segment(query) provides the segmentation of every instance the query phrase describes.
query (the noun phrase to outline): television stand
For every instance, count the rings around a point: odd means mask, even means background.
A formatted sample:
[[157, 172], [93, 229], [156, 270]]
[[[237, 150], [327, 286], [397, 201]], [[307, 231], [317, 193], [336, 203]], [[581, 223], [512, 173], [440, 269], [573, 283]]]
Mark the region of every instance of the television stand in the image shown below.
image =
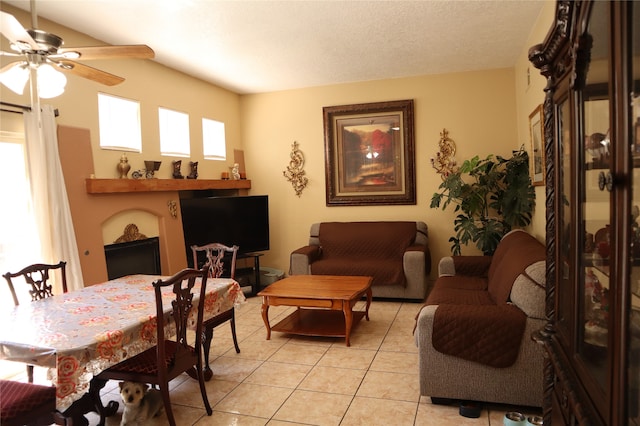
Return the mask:
[[254, 279], [251, 286], [252, 288], [251, 292], [251, 296], [255, 296], [259, 292], [261, 287], [260, 278], [260, 262], [259, 260], [263, 253], [246, 253], [242, 254], [237, 254], [237, 261], [241, 259], [253, 259], [253, 267], [245, 268], [239, 268], [236, 263], [236, 277], [241, 274], [243, 270], [251, 270], [250, 273], [252, 272], [254, 276]]

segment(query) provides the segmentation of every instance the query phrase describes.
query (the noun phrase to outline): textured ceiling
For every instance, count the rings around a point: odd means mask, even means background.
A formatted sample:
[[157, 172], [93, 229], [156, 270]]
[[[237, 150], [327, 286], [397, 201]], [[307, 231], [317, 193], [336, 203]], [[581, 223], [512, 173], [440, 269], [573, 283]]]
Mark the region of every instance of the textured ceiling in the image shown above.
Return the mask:
[[[507, 67], [512, 67], [523, 50], [528, 36], [543, 4], [542, 0], [510, 0], [338, 1], [302, 1], [126, 0], [38, 0], [36, 6], [38, 15], [86, 34], [110, 44], [147, 44], [155, 50], [157, 62], [239, 93], [256, 93], [341, 83]], [[29, 0], [2, 0], [9, 4], [29, 11]], [[22, 22], [29, 29], [31, 22]]]

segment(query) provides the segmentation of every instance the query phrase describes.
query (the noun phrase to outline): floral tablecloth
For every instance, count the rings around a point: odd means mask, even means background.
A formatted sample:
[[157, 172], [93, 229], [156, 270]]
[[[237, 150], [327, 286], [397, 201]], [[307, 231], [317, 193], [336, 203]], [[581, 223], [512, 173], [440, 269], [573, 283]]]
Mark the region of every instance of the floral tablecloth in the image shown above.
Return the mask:
[[[155, 297], [152, 282], [163, 277], [148, 275], [132, 275], [84, 288], [80, 290], [21, 305], [7, 312], [0, 312], [0, 359], [23, 362], [49, 368], [49, 377], [57, 389], [57, 409], [65, 409], [86, 392], [92, 377], [110, 366], [135, 355], [155, 345], [156, 335]], [[237, 282], [231, 279], [209, 278], [207, 282], [207, 292], [204, 316], [205, 320], [229, 309], [246, 300]], [[168, 310], [174, 297], [170, 287], [163, 290], [163, 306]]]

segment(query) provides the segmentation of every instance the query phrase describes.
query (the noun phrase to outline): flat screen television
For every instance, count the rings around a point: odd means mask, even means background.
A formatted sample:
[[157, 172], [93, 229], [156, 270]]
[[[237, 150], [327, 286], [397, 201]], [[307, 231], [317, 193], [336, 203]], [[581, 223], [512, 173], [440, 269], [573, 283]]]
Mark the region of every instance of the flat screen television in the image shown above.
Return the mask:
[[157, 275], [161, 274], [159, 243], [159, 236], [146, 239], [120, 243], [109, 244], [104, 246], [108, 277], [109, 280], [121, 277], [127, 275], [140, 274]]
[[188, 264], [193, 265], [191, 245], [201, 245], [218, 242], [229, 246], [238, 245], [240, 254], [259, 252], [269, 250], [270, 245], [269, 234], [269, 223], [268, 196], [264, 195], [256, 196], [228, 196], [197, 198], [185, 198], [180, 200], [183, 228]]

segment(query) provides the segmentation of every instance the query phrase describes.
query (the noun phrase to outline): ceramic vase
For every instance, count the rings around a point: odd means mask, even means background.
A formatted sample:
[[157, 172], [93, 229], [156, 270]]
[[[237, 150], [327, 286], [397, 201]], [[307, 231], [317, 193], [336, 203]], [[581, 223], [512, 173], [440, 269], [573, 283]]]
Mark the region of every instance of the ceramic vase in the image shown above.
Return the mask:
[[123, 153], [117, 166], [117, 169], [119, 174], [119, 178], [122, 179], [126, 179], [131, 167], [128, 162], [128, 159], [124, 153]]

